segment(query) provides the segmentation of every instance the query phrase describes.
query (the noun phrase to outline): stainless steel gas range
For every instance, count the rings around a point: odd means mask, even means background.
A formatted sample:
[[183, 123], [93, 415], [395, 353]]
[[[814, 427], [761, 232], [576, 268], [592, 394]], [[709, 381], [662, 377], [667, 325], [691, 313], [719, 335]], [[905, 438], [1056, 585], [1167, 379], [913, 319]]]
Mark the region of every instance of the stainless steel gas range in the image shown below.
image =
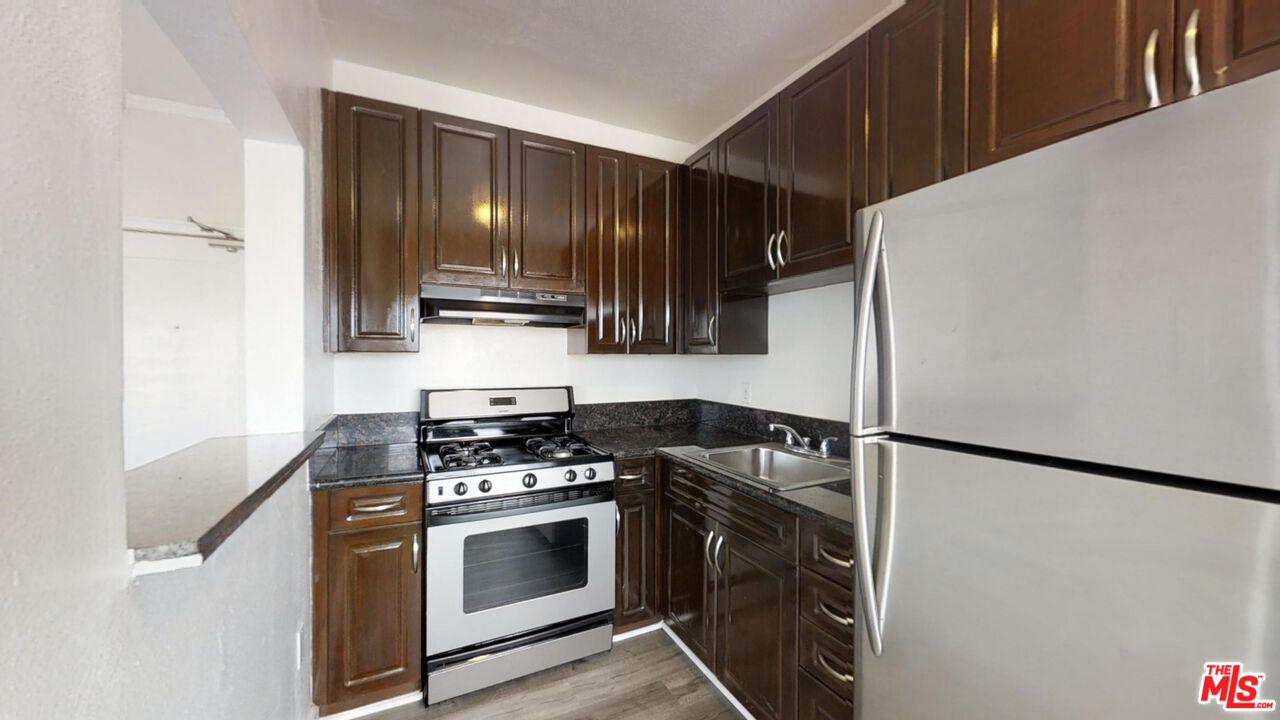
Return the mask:
[[427, 579], [425, 593], [426, 703], [431, 704], [612, 648], [616, 512], [613, 456], [588, 445], [572, 433], [574, 406], [571, 387], [473, 390], [422, 390], [418, 443], [426, 476]]

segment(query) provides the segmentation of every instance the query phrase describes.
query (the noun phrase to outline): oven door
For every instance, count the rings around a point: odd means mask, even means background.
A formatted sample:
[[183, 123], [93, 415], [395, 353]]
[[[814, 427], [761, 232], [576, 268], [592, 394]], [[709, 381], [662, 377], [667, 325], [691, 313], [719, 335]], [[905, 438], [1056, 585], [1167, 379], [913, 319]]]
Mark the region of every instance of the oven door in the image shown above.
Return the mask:
[[614, 608], [616, 507], [611, 486], [599, 494], [571, 499], [560, 499], [581, 493], [556, 492], [484, 503], [487, 512], [458, 515], [433, 514], [427, 510], [426, 656], [431, 657]]

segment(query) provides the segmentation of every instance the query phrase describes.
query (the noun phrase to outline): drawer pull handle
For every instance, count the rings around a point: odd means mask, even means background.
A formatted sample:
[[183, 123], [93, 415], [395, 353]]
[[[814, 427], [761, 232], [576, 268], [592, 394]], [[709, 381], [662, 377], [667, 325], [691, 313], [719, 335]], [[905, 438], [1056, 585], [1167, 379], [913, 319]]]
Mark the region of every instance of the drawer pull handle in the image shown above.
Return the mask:
[[817, 662], [823, 669], [827, 673], [837, 680], [850, 684], [854, 683], [854, 677], [850, 674], [837, 671], [832, 665], [825, 655], [825, 654], [817, 650], [816, 655]]
[[836, 613], [825, 601], [819, 600], [818, 605], [819, 611], [838, 624], [847, 627], [852, 626], [855, 621], [853, 617]]
[[357, 513], [378, 513], [388, 511], [397, 508], [402, 504], [398, 501], [394, 501], [373, 505], [356, 505], [352, 510]]
[[419, 572], [419, 568], [421, 549], [419, 536], [416, 532], [413, 537], [412, 550], [412, 570], [413, 574], [417, 574]]
[[638, 474], [622, 474], [617, 476], [617, 480], [628, 481], [643, 480], [646, 476], [642, 473]]
[[818, 554], [824, 559], [830, 563], [842, 568], [848, 569], [853, 567], [853, 563], [852, 560], [843, 559], [830, 553], [824, 548], [820, 546], [817, 549]]

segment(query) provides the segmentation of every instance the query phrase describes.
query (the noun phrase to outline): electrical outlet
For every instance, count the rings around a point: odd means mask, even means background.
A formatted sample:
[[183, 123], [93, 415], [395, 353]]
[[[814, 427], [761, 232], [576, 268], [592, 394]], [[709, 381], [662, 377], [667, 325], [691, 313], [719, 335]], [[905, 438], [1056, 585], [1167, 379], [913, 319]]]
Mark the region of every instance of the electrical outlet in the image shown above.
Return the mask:
[[750, 403], [752, 400], [752, 385], [749, 381], [742, 384], [742, 389], [741, 398], [744, 403]]

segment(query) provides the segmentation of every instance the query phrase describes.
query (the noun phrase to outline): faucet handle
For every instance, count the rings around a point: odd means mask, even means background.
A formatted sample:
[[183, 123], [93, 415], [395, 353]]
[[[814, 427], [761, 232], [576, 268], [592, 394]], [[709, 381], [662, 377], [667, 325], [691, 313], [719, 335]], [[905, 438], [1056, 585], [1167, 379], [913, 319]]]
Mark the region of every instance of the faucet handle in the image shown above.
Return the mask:
[[830, 454], [832, 445], [834, 443], [838, 440], [835, 436], [823, 437], [819, 445], [819, 450], [822, 454], [826, 455]]

